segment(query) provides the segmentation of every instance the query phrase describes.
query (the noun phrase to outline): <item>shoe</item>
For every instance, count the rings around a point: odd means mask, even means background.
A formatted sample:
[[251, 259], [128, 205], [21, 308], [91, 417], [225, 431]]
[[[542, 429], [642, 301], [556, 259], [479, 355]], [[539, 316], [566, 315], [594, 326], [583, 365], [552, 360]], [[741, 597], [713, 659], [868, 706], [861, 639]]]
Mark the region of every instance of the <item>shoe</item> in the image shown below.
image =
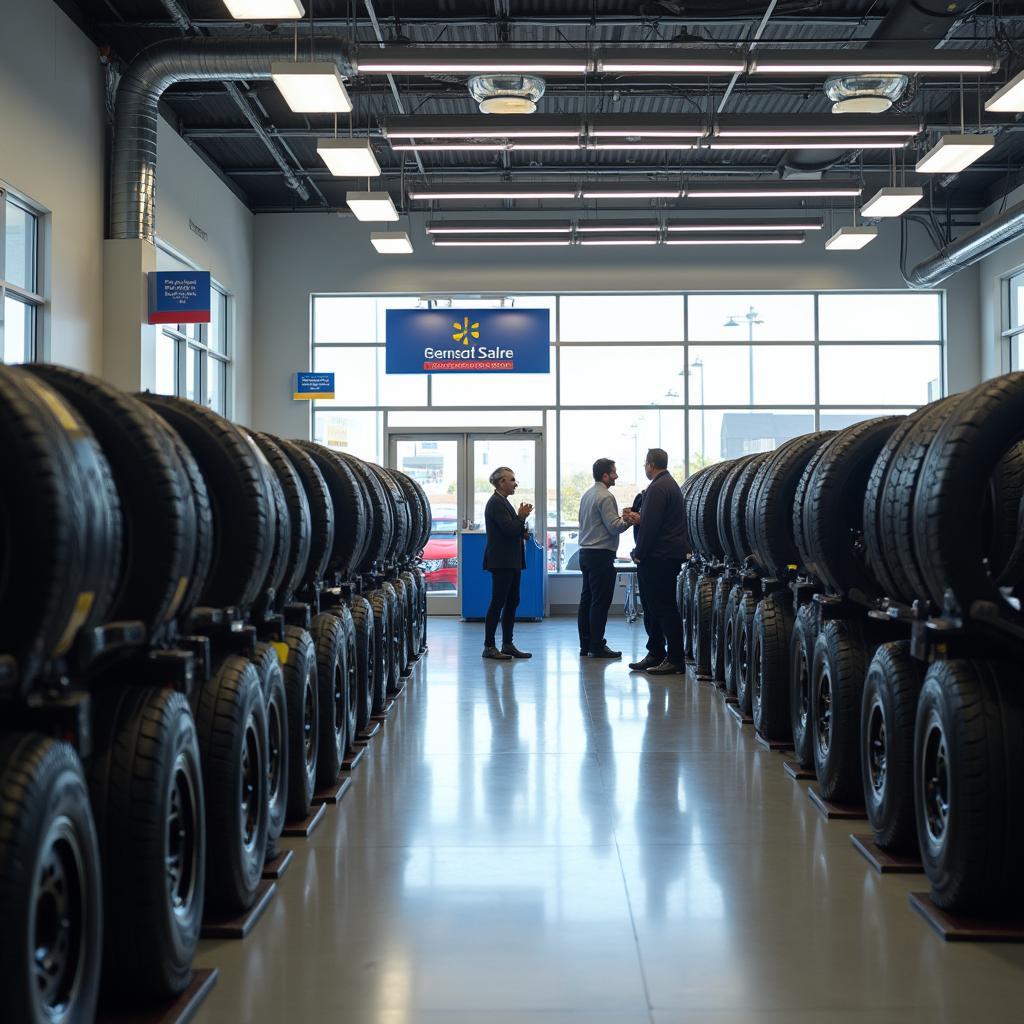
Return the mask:
[[616, 659], [621, 658], [623, 652], [610, 649], [606, 643], [602, 648], [594, 652], [591, 652], [590, 657], [598, 659]]
[[512, 656], [510, 654], [499, 651], [494, 645], [483, 648], [482, 657], [486, 659], [501, 660], [503, 661], [512, 660]]
[[654, 657], [647, 655], [642, 660], [633, 663], [629, 663], [629, 669], [636, 671], [645, 671], [661, 664], [664, 659]]
[[587, 649], [581, 648], [579, 652], [580, 657], [587, 657], [589, 656], [589, 652]]
[[659, 664], [646, 670], [652, 675], [666, 675], [685, 674], [685, 666], [676, 664], [666, 659]]
[[512, 643], [507, 644], [503, 644], [500, 653], [505, 656], [515, 659], [527, 659], [532, 658], [532, 654], [518, 649]]

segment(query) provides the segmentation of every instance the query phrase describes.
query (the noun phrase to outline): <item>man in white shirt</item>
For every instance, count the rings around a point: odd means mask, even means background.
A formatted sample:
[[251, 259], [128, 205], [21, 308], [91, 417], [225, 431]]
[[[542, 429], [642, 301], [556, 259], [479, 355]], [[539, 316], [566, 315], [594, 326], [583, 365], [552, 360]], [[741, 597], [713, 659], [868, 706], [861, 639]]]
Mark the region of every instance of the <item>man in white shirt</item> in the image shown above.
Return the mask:
[[612, 659], [621, 657], [621, 652], [609, 649], [605, 639], [605, 630], [616, 578], [614, 563], [620, 535], [638, 520], [633, 512], [620, 513], [616, 502], [610, 490], [617, 478], [616, 465], [611, 459], [597, 459], [593, 466], [594, 485], [582, 496], [579, 515], [580, 566], [583, 582], [578, 614], [578, 624], [581, 656]]

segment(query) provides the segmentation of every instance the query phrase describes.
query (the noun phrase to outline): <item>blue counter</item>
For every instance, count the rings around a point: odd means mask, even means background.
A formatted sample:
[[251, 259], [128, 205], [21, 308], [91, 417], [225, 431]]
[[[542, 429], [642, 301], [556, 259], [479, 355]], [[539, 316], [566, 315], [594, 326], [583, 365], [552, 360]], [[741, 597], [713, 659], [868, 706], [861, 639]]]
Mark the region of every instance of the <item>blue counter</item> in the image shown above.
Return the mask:
[[[491, 596], [491, 574], [482, 568], [484, 550], [486, 543], [486, 533], [462, 534], [462, 570], [461, 574], [463, 618], [481, 620], [485, 617]], [[523, 572], [521, 583], [521, 597], [516, 621], [543, 619], [545, 610], [547, 578], [545, 552], [532, 535], [526, 541], [526, 568]]]

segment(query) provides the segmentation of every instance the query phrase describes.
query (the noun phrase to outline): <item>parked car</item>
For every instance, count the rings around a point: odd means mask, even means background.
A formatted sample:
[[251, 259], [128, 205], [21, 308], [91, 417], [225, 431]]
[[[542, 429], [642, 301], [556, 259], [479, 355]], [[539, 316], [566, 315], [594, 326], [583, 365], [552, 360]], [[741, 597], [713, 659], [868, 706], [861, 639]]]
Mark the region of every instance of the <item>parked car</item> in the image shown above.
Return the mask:
[[453, 535], [431, 535], [423, 552], [422, 561], [428, 592], [453, 591], [457, 590], [458, 566], [458, 538]]

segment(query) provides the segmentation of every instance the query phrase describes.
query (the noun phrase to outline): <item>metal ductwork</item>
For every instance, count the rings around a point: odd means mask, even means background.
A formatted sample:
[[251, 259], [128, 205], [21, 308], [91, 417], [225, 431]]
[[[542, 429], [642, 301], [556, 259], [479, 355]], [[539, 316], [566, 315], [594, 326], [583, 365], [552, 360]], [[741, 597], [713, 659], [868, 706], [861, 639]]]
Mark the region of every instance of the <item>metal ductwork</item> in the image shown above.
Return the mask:
[[[165, 90], [176, 83], [187, 81], [230, 81], [270, 79], [271, 62], [294, 60], [292, 39], [229, 39], [195, 37], [156, 44], [142, 51], [122, 76], [116, 98], [111, 169], [110, 239], [144, 239], [152, 242], [155, 237], [155, 198], [157, 163], [158, 102]], [[343, 75], [352, 75], [351, 45], [346, 38], [325, 35], [316, 39], [316, 59], [336, 61]]]
[[1020, 238], [1024, 231], [1024, 201], [1002, 214], [958, 238], [912, 269], [905, 277], [906, 283], [913, 288], [930, 288], [939, 284], [957, 272], [975, 264], [1005, 245]]

